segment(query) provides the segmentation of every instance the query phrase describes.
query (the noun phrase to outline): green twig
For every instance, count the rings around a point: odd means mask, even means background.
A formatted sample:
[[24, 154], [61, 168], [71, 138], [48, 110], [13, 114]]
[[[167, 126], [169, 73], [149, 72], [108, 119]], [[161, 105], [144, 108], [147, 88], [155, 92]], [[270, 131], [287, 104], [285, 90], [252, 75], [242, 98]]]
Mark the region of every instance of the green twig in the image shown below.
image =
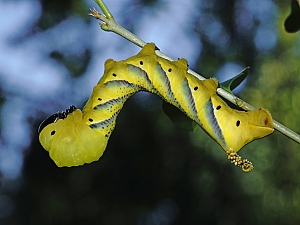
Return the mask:
[[97, 3], [101, 10], [104, 14], [107, 19], [113, 19], [113, 16], [110, 11], [102, 0], [95, 0], [96, 4]]
[[[125, 38], [131, 42], [141, 47], [143, 47], [146, 43], [135, 35], [124, 28], [117, 23], [114, 19], [112, 15], [102, 0], [95, 0], [95, 1], [103, 12], [105, 16], [101, 15], [99, 12], [94, 9], [90, 9], [91, 14], [90, 15], [101, 21], [100, 25], [103, 30], [108, 31], [114, 32]], [[237, 105], [237, 101], [239, 103], [238, 106], [246, 110], [253, 110], [256, 108], [233, 95], [221, 88], [218, 88], [217, 91], [218, 94], [231, 102]], [[279, 131], [296, 142], [300, 143], [300, 135], [291, 130], [273, 119], [274, 127]], [[188, 72], [189, 73], [201, 80], [205, 80], [205, 78], [197, 73], [189, 69]], [[173, 61], [171, 58], [158, 50], [157, 49], [156, 54], [161, 57]]]
[[[112, 15], [111, 18], [107, 18], [107, 17], [102, 15], [97, 11], [94, 9], [90, 9], [91, 14], [90, 15], [103, 22], [101, 23], [99, 23], [102, 30], [109, 31], [116, 33], [130, 41], [139, 46], [142, 47], [147, 43], [145, 42], [132, 33], [120, 26], [114, 19]], [[97, 4], [102, 0], [96, 0]], [[102, 8], [104, 4], [105, 3], [103, 3]]]

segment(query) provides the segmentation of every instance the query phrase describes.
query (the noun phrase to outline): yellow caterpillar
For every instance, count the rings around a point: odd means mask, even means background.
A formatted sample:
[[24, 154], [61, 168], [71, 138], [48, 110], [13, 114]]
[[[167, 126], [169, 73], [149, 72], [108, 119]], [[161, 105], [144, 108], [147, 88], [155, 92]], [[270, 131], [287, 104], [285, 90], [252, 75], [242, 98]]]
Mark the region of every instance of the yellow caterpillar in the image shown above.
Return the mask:
[[57, 166], [76, 166], [95, 161], [101, 157], [106, 147], [110, 136], [115, 126], [117, 117], [125, 102], [132, 95], [140, 91], [146, 91], [156, 94], [168, 102], [174, 105], [184, 112], [190, 118], [195, 121], [214, 139], [220, 144], [227, 154], [229, 159], [236, 165], [241, 167], [245, 171], [250, 171], [253, 167], [251, 162], [242, 159], [237, 153], [243, 146], [255, 139], [261, 138], [273, 132], [274, 130], [271, 116], [268, 111], [263, 109], [245, 112], [233, 110], [215, 93], [219, 82], [214, 78], [201, 81], [187, 72], [188, 68], [186, 60], [169, 61], [155, 55], [155, 45], [151, 43], [144, 46], [138, 54], [127, 59], [117, 62], [111, 59], [106, 60], [104, 74], [94, 89], [90, 98], [82, 111], [72, 106], [65, 112], [54, 114], [46, 119], [39, 127], [39, 139], [41, 144], [50, 154]]

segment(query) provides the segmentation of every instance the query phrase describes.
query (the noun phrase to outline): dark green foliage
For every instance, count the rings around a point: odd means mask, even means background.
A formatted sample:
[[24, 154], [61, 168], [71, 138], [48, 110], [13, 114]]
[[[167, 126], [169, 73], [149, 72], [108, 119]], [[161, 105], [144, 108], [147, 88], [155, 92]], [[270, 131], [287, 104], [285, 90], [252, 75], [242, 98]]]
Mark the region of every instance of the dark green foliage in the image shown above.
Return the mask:
[[50, 57], [56, 60], [60, 63], [64, 65], [68, 70], [73, 77], [77, 77], [83, 74], [86, 70], [89, 64], [91, 57], [91, 51], [88, 49], [86, 49], [84, 53], [85, 54], [77, 55], [70, 55], [66, 56], [62, 53], [58, 51], [53, 51], [50, 55]]
[[37, 25], [40, 29], [45, 30], [52, 27], [56, 25], [70, 16], [76, 16], [76, 15], [86, 19], [88, 18], [87, 12], [87, 8], [83, 0], [62, 0], [64, 1], [56, 0], [41, 0], [42, 8], [43, 12], [41, 17]]
[[286, 19], [284, 23], [285, 30], [290, 33], [292, 33], [296, 32], [300, 30], [300, 9], [299, 2], [296, 1], [298, 0], [291, 0], [291, 10], [290, 14]]
[[227, 91], [231, 93], [232, 93], [232, 89], [233, 90], [241, 84], [241, 82], [245, 80], [249, 73], [250, 67], [247, 67], [237, 75], [234, 77], [228, 80], [221, 83], [220, 82], [220, 87], [221, 87]]
[[193, 131], [198, 125], [193, 121], [187, 117], [184, 113], [174, 106], [164, 101], [162, 101], [162, 107], [163, 111], [170, 119], [172, 121], [177, 124], [181, 127], [187, 130]]

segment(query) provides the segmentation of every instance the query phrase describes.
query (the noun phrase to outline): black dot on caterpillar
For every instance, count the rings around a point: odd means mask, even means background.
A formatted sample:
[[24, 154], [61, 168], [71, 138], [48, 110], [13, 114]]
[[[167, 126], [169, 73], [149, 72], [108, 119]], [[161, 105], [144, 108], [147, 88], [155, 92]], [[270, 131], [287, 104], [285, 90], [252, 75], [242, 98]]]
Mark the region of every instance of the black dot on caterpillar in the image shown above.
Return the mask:
[[[91, 96], [82, 111], [72, 106], [64, 112], [54, 114], [46, 119], [39, 127], [39, 138], [42, 145], [49, 152], [50, 156], [58, 166], [76, 166], [95, 161], [99, 159], [106, 148], [110, 136], [115, 126], [117, 117], [126, 100], [135, 93], [141, 91], [146, 91], [157, 94], [166, 101], [176, 106], [187, 115], [194, 120], [215, 140], [219, 143], [233, 163], [248, 172], [253, 164], [236, 154], [244, 145], [255, 139], [261, 138], [273, 132], [274, 128], [270, 113], [263, 109], [245, 112], [231, 109], [216, 93], [218, 81], [214, 78], [201, 81], [187, 72], [187, 61], [183, 59], [171, 61], [158, 57], [155, 53], [155, 44], [147, 44], [138, 54], [127, 59], [117, 62], [111, 59], [105, 62], [104, 74], [94, 88]], [[111, 78], [113, 74], [118, 74], [118, 82]], [[111, 106], [115, 107], [114, 110], [108, 110]], [[142, 69], [138, 66], [146, 64]]]

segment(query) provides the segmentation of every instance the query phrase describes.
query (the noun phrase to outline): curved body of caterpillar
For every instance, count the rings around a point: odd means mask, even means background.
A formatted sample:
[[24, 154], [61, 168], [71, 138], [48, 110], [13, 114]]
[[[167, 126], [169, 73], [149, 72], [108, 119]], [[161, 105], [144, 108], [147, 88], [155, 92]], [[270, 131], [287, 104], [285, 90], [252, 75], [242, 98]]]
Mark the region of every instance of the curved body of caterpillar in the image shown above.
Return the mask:
[[242, 167], [244, 171], [252, 170], [252, 165], [248, 160], [243, 160], [236, 153], [246, 144], [257, 138], [261, 138], [273, 132], [273, 125], [271, 115], [264, 109], [246, 112], [238, 111], [230, 108], [216, 93], [218, 81], [214, 78], [201, 81], [187, 72], [187, 60], [181, 59], [172, 62], [157, 56], [155, 52], [155, 45], [151, 43], [145, 46], [138, 54], [122, 61], [117, 62], [111, 59], [106, 60], [104, 75], [93, 89], [93, 93], [82, 111], [77, 109], [68, 110], [61, 119], [57, 114], [52, 115], [52, 119], [41, 124], [41, 129], [39, 138], [42, 145], [49, 152], [51, 157], [58, 166], [76, 166], [98, 160], [105, 150], [109, 138], [115, 126], [117, 116], [126, 100], [135, 93], [141, 91], [147, 91], [158, 95], [168, 102], [176, 106], [197, 123], [214, 139], [219, 143], [226, 152], [230, 160], [235, 164]]

